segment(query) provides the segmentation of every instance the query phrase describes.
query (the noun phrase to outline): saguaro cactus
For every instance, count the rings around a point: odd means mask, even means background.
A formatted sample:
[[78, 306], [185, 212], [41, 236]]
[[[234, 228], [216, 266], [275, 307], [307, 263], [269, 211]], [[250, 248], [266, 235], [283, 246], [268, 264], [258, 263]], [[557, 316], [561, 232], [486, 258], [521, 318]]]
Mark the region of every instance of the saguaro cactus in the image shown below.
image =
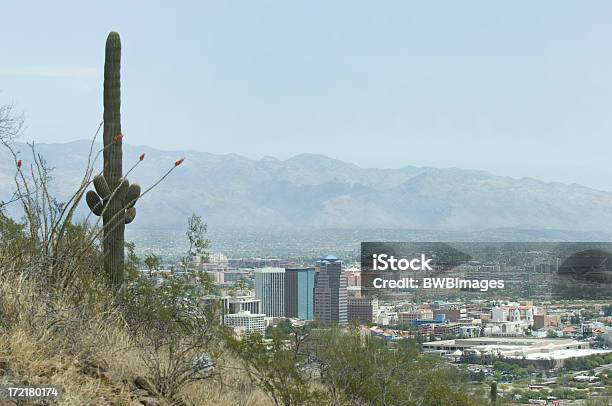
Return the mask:
[[103, 141], [104, 145], [103, 156], [104, 166], [102, 175], [95, 176], [93, 181], [95, 190], [88, 191], [86, 195], [86, 202], [94, 214], [103, 218], [103, 234], [104, 268], [112, 287], [117, 288], [122, 284], [124, 272], [124, 226], [134, 220], [136, 213], [135, 204], [141, 193], [140, 185], [134, 184], [130, 185], [127, 179], [122, 176], [122, 142], [120, 108], [120, 74], [121, 44], [119, 34], [112, 31], [107, 37], [105, 53], [104, 80], [104, 111], [103, 116], [104, 122]]

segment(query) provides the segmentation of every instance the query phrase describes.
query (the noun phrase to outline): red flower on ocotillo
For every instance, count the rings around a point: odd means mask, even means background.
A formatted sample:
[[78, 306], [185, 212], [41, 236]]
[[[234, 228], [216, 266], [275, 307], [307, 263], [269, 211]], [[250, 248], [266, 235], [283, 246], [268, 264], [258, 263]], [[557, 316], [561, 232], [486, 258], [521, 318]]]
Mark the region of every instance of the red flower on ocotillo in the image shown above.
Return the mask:
[[139, 157], [139, 161], [143, 161], [145, 157], [145, 153], [142, 153]]
[[182, 158], [180, 159], [175, 161], [175, 166], [178, 166], [182, 164], [184, 160], [184, 158]]
[[20, 159], [18, 160], [17, 161], [17, 167], [20, 168], [21, 168], [22, 164], [22, 160]]
[[123, 135], [122, 133], [118, 133], [116, 136], [115, 134], [114, 141], [118, 142], [122, 140], [124, 136]]

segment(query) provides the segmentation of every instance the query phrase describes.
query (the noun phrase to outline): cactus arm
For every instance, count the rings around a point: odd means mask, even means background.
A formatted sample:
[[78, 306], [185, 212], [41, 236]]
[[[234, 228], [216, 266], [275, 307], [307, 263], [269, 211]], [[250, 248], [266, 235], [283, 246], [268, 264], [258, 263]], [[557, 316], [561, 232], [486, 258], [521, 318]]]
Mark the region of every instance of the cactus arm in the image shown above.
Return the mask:
[[125, 205], [126, 209], [132, 208], [133, 207], [140, 196], [141, 191], [141, 187], [137, 184], [133, 184], [129, 186], [126, 196], [125, 201]]
[[95, 191], [90, 190], [86, 194], [86, 202], [88, 206], [91, 210], [96, 216], [100, 216], [102, 214], [103, 206], [103, 202]]
[[134, 219], [136, 215], [136, 209], [135, 207], [131, 207], [125, 211], [125, 224], [127, 224], [131, 223]]
[[96, 191], [100, 198], [104, 200], [108, 199], [108, 198], [111, 193], [110, 189], [106, 180], [103, 175], [96, 175], [93, 180], [94, 187]]

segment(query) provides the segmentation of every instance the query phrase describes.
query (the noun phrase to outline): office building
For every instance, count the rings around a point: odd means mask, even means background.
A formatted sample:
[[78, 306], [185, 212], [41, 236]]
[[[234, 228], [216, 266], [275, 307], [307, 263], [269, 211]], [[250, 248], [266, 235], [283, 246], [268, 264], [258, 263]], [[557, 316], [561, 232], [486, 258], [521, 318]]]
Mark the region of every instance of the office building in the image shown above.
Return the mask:
[[378, 299], [369, 297], [349, 297], [347, 303], [348, 322], [350, 323], [367, 324], [372, 323], [375, 317], [378, 313]]
[[254, 272], [255, 282], [255, 297], [260, 300], [260, 311], [269, 317], [285, 317], [285, 311], [284, 307], [285, 303], [285, 270], [282, 268], [264, 268]]
[[314, 316], [314, 298], [315, 268], [289, 268], [285, 270], [285, 317], [298, 318], [304, 320], [312, 320]]
[[342, 261], [333, 256], [328, 256], [316, 262], [315, 273], [315, 298], [314, 317], [319, 320], [322, 324], [345, 324], [348, 322], [347, 307], [347, 282]]
[[225, 325], [234, 328], [234, 329], [238, 335], [242, 335], [246, 333], [258, 333], [265, 336], [265, 314], [253, 314], [248, 311], [241, 311], [234, 314], [228, 314], [224, 316]]

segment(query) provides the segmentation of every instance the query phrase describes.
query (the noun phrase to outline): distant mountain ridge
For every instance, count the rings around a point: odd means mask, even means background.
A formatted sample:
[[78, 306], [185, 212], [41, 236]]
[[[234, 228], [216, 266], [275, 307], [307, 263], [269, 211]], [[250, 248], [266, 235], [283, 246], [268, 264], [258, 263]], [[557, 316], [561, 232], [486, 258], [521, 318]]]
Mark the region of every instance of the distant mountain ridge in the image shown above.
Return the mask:
[[[166, 151], [124, 144], [124, 168], [130, 166], [143, 151], [147, 158], [129, 178], [145, 187], [153, 183], [178, 157], [186, 157], [185, 163], [137, 205], [138, 215], [131, 228], [156, 228], [183, 229], [186, 217], [195, 212], [203, 216], [211, 227], [227, 228], [254, 227], [274, 228], [299, 227], [328, 228], [370, 228], [472, 230], [496, 228], [551, 229], [612, 232], [612, 193], [580, 186], [524, 178], [518, 179], [494, 175], [481, 171], [408, 166], [398, 169], [365, 168], [321, 155], [303, 154], [284, 160], [268, 157], [256, 160], [234, 154], [222, 155], [193, 151]], [[86, 164], [89, 141], [77, 141], [64, 144], [37, 144], [37, 150], [53, 168], [53, 189], [60, 198], [66, 198], [76, 186]], [[0, 151], [0, 198], [6, 199], [13, 186], [14, 166], [6, 151]], [[20, 144], [24, 163], [30, 158], [28, 148]]]

